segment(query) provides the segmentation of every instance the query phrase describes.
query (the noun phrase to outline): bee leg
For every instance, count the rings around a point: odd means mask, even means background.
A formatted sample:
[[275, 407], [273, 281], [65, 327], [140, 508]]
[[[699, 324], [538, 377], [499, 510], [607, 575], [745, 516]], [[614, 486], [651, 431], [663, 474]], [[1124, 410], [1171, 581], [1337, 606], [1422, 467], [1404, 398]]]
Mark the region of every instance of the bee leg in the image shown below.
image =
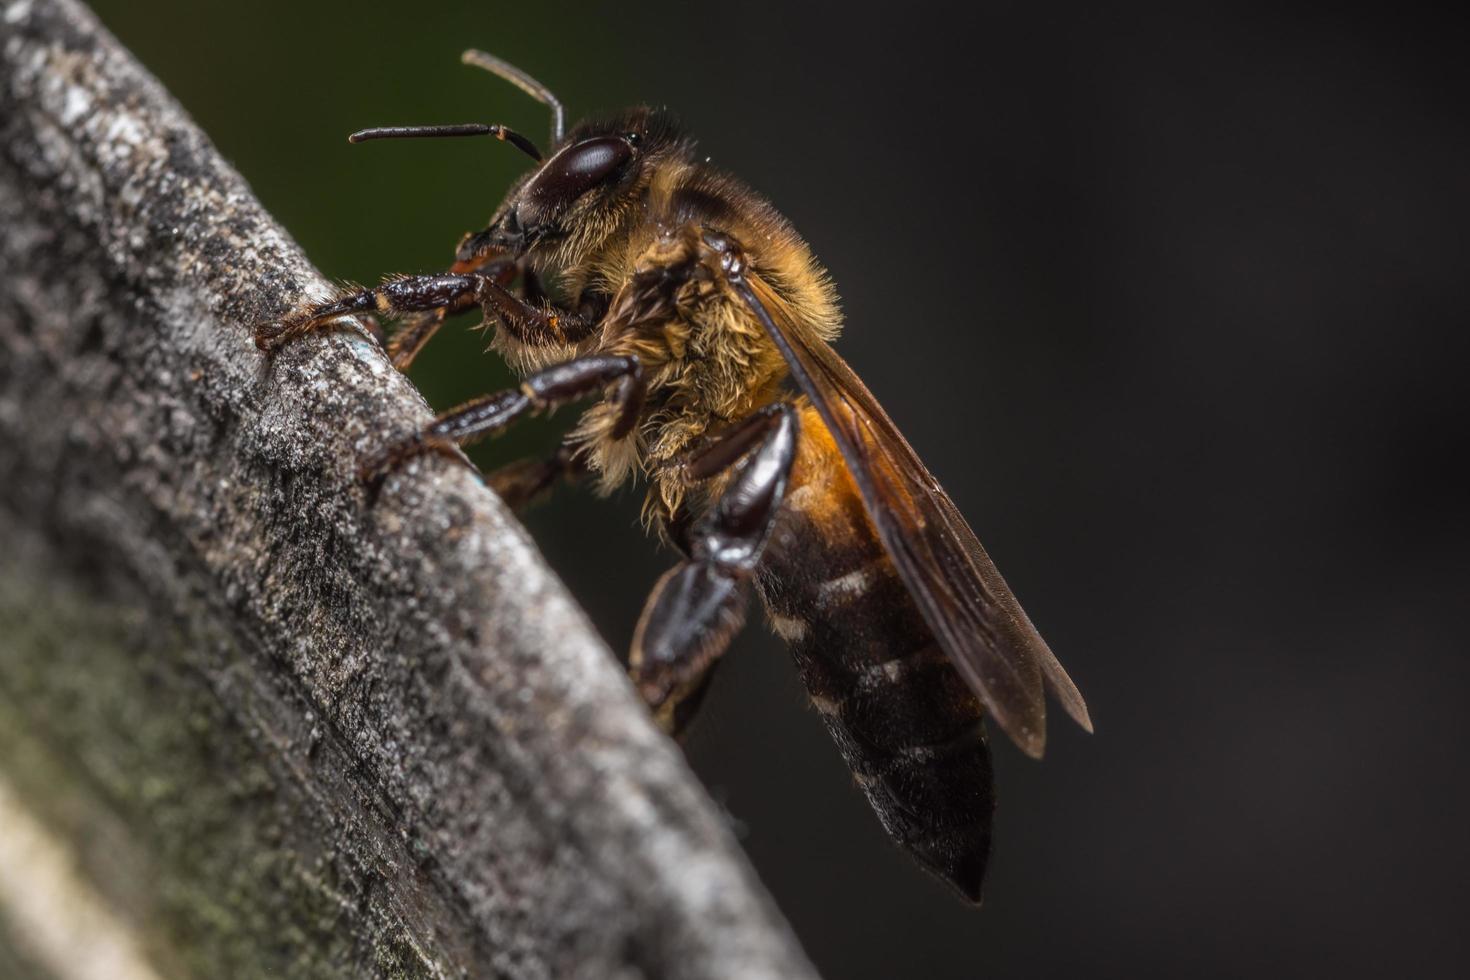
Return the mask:
[[417, 356], [443, 325], [449, 316], [447, 309], [442, 309], [416, 314], [406, 319], [405, 323], [393, 334], [386, 347], [390, 361], [396, 370], [406, 373]]
[[[486, 315], [495, 317], [518, 342], [535, 346], [558, 345], [574, 345], [589, 337], [599, 325], [607, 306], [605, 297], [593, 294], [577, 311], [561, 308], [543, 300], [529, 302], [497, 284], [489, 283], [480, 299]], [[529, 285], [532, 290], [539, 292], [539, 286], [533, 278]]]
[[518, 418], [539, 411], [547, 411], [610, 388], [618, 413], [611, 434], [614, 439], [628, 435], [643, 408], [644, 382], [640, 362], [633, 356], [594, 355], [575, 359], [531, 374], [519, 386], [473, 400], [444, 413], [415, 435], [391, 446], [367, 460], [359, 471], [362, 480], [375, 488], [394, 468], [414, 457], [428, 453], [454, 454], [455, 447], [466, 445], [502, 431]]
[[416, 346], [402, 350], [402, 354], [418, 351], [447, 316], [479, 305], [488, 316], [498, 319], [522, 343], [540, 345], [577, 343], [591, 334], [601, 317], [561, 309], [548, 304], [532, 305], [509, 291], [493, 274], [469, 272], [404, 277], [321, 304], [280, 320], [258, 325], [254, 336], [259, 349], [272, 353], [293, 340], [351, 314], [374, 313], [397, 317], [413, 313], [432, 312], [436, 317], [427, 319], [415, 333], [423, 333]]
[[[415, 315], [394, 335], [387, 348], [388, 354], [395, 368], [406, 373], [417, 356], [443, 325], [451, 311], [447, 308], [440, 308], [431, 312]], [[513, 307], [518, 326], [529, 315], [534, 317], [538, 312], [550, 317], [550, 305], [534, 271], [510, 259], [499, 258], [487, 264], [483, 271], [499, 286], [507, 289], [519, 271], [522, 282], [520, 300], [523, 306]], [[577, 314], [582, 318], [568, 320], [566, 311], [557, 311], [562, 318], [564, 336], [573, 343], [590, 333], [590, 325], [600, 321], [606, 308], [605, 300], [600, 306], [584, 304]], [[477, 271], [472, 262], [457, 262], [452, 271], [458, 273]], [[531, 342], [531, 331], [521, 327], [516, 337], [523, 343]], [[522, 313], [523, 307], [530, 307], [530, 314]]]
[[[405, 322], [392, 336], [387, 346], [387, 353], [395, 369], [406, 373], [417, 356], [444, 324], [450, 314], [449, 308], [441, 307], [431, 311], [414, 314], [406, 318]], [[484, 262], [484, 269], [474, 263], [456, 263], [451, 273], [481, 272], [503, 286], [508, 286], [514, 280], [518, 267], [516, 261], [506, 258], [500, 258]]]
[[501, 467], [486, 476], [486, 482], [509, 507], [518, 512], [539, 501], [562, 479], [574, 480], [588, 473], [586, 459], [577, 453], [572, 445], [563, 444], [550, 457], [520, 460]]
[[275, 352], [289, 342], [345, 316], [363, 313], [375, 313], [394, 316], [415, 312], [444, 310], [446, 314], [470, 308], [478, 302], [483, 284], [491, 281], [486, 276], [470, 273], [415, 276], [392, 280], [377, 287], [350, 294], [331, 302], [321, 304], [279, 320], [258, 325], [255, 332], [256, 346], [264, 351]]
[[689, 558], [661, 577], [643, 611], [633, 641], [629, 667], [634, 682], [664, 728], [675, 731], [687, 720], [683, 704], [700, 693], [705, 677], [743, 623], [744, 586], [754, 572], [779, 513], [796, 450], [799, 423], [795, 407], [785, 402], [767, 406], [685, 463], [685, 473], [691, 480], [705, 479], [741, 463], [710, 510], [688, 529]]
[[494, 277], [481, 277], [474, 296], [488, 318], [496, 319], [520, 343], [532, 346], [575, 345], [590, 336], [599, 324], [607, 305], [592, 298], [579, 312], [565, 309], [545, 300], [538, 281], [530, 270], [526, 270], [526, 277], [523, 281], [526, 298], [517, 295]]

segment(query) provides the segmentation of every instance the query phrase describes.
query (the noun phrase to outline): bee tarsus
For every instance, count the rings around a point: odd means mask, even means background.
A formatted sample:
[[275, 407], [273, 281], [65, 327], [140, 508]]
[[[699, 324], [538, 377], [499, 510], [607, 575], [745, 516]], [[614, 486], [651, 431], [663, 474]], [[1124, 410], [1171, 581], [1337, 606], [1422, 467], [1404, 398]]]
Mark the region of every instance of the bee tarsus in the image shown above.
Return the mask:
[[587, 473], [586, 459], [571, 445], [563, 443], [553, 454], [544, 458], [531, 458], [513, 461], [496, 469], [486, 476], [486, 482], [509, 507], [519, 512], [533, 505], [563, 480], [573, 481]]

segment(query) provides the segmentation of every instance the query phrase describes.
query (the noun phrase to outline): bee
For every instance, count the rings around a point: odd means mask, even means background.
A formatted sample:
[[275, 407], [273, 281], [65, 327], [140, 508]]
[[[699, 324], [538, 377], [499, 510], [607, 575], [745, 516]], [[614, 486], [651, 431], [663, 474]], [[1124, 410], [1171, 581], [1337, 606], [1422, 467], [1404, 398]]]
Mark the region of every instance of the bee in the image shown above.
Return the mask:
[[478, 308], [495, 331], [492, 345], [522, 376], [519, 386], [464, 403], [364, 461], [363, 480], [378, 486], [399, 464], [425, 453], [458, 454], [458, 447], [499, 432], [520, 418], [581, 400], [595, 400], [549, 458], [515, 463], [487, 478], [513, 507], [527, 504], [562, 479], [591, 474], [604, 492], [640, 476], [648, 481], [644, 516], [683, 559], [657, 581], [636, 628], [628, 667], [634, 684], [667, 730], [681, 729], [743, 619], [747, 590], [759, 592], [775, 632], [788, 643], [809, 696], [890, 837], [971, 901], [979, 902], [990, 848], [993, 802], [987, 718], [1033, 758], [1043, 754], [1047, 692], [1084, 730], [1093, 730], [1085, 703], [955, 506], [866, 387], [831, 346], [842, 326], [834, 286], [804, 240], [765, 198], [695, 154], [695, 144], [666, 111], [641, 106], [564, 129], [563, 106], [545, 86], [494, 56], [470, 50], [462, 60], [506, 79], [551, 109], [550, 155], [505, 126], [480, 124], [363, 130], [349, 139], [490, 135], [526, 153], [536, 164], [514, 184], [484, 230], [464, 236], [447, 273], [398, 277], [257, 327], [256, 342], [267, 351], [349, 315], [380, 315], [404, 321], [388, 348], [394, 364], [404, 371], [449, 315]]

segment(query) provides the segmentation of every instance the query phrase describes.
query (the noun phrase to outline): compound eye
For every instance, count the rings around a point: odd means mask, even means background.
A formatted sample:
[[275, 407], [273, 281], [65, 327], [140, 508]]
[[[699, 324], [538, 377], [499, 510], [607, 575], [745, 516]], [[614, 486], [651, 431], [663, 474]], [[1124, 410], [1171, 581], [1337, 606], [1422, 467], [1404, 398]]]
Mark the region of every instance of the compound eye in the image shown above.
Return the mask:
[[626, 140], [618, 137], [597, 137], [581, 141], [558, 154], [534, 180], [526, 192], [546, 204], [567, 203], [619, 173], [633, 156], [633, 149]]

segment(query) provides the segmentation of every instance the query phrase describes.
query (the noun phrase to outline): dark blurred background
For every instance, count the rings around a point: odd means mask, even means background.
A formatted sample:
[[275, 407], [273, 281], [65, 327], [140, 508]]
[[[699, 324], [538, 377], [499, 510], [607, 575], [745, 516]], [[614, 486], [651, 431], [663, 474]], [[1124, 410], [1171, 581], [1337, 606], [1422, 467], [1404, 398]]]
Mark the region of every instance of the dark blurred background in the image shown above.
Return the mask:
[[[1467, 950], [1466, 639], [1466, 488], [1453, 477], [1465, 451], [1470, 151], [1461, 33], [1407, 11], [1352, 16], [1273, 7], [1130, 15], [1087, 6], [894, 4], [870, 13], [847, 6], [653, 0], [632, 4], [259, 0], [253, 4], [94, 0], [102, 19], [164, 80], [328, 276], [363, 281], [444, 267], [461, 232], [481, 226], [522, 162], [512, 150], [484, 140], [347, 146], [345, 133], [368, 124], [501, 121], [543, 138], [545, 113], [509, 86], [457, 64], [464, 46], [486, 47], [552, 84], [575, 115], [644, 100], [675, 107], [715, 159], [768, 195], [806, 235], [840, 284], [849, 324], [840, 345], [959, 503], [1089, 700], [1099, 731], [1091, 739], [1057, 718], [1044, 764], [999, 745], [1000, 824], [985, 908], [967, 909], [887, 842], [803, 696], [783, 648], [756, 625], [732, 649], [687, 751], [816, 963], [828, 977], [1459, 975]], [[645, 590], [670, 563], [637, 529], [637, 492], [607, 501], [564, 490], [527, 523], [615, 649], [626, 648]], [[413, 376], [437, 408], [504, 385], [509, 375], [469, 332], [455, 329], [421, 357]], [[566, 416], [478, 449], [485, 466], [550, 445]]]

